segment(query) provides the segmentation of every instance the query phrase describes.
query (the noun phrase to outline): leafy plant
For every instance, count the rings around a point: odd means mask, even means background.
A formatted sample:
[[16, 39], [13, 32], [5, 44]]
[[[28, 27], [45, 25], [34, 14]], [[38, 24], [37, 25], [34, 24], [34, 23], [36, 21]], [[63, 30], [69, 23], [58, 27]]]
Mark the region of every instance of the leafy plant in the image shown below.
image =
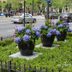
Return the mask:
[[[40, 47], [38, 48], [33, 49], [36, 51], [40, 53], [41, 53], [43, 54], [38, 57], [32, 60], [28, 60], [17, 58], [11, 58], [9, 57], [10, 53], [12, 54], [18, 52], [19, 51], [17, 47], [16, 49], [16, 43], [14, 43], [14, 42], [8, 45], [4, 46], [5, 47], [0, 46], [0, 59], [1, 61], [5, 61], [5, 62], [10, 60], [13, 62], [11, 63], [16, 63], [17, 67], [19, 65], [20, 67], [20, 64], [23, 68], [22, 64], [23, 66], [24, 64], [28, 67], [30, 64], [32, 67], [32, 69], [35, 65], [37, 69], [41, 67], [43, 68], [47, 68], [49, 71], [50, 72], [51, 69], [53, 68], [55, 72], [58, 72], [58, 68], [61, 69], [62, 72], [66, 71], [71, 72], [72, 72], [72, 37], [70, 36], [68, 36], [68, 38], [67, 42], [57, 42], [54, 44], [58, 44], [61, 46], [57, 47], [53, 48], [55, 49], [48, 49], [50, 48], [46, 49]], [[38, 41], [39, 40], [35, 41], [38, 42]]]
[[57, 30], [61, 32], [68, 31], [68, 27], [66, 23], [62, 24], [57, 25]]
[[17, 27], [16, 31], [16, 35], [15, 42], [19, 44], [20, 43], [26, 43], [31, 42], [35, 43], [35, 40], [39, 38], [40, 34], [39, 30], [36, 28], [32, 28], [29, 26], [25, 26], [27, 27]]
[[49, 27], [51, 27], [51, 22], [49, 18], [47, 21], [46, 19], [45, 25]]
[[42, 25], [40, 29], [41, 35], [44, 35], [48, 37], [52, 37], [50, 36], [55, 35], [58, 33], [56, 29], [54, 28], [49, 27], [46, 25]]
[[5, 46], [11, 44], [13, 41], [13, 39], [6, 39], [2, 41], [0, 41], [0, 46]]
[[56, 25], [62, 24], [64, 22], [61, 20], [59, 20]]

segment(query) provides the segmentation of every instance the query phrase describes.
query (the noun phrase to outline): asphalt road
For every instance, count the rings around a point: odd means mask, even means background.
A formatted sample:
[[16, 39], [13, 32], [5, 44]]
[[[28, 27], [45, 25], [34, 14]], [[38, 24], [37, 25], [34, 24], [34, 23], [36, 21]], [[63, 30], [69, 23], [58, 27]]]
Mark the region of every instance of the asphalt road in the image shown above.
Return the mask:
[[[1, 36], [4, 37], [15, 35], [14, 34], [16, 26], [23, 26], [23, 24], [13, 24], [11, 21], [12, 18], [10, 17], [5, 18], [7, 17], [0, 17], [0, 38]], [[33, 17], [37, 19], [36, 23], [31, 24], [35, 27], [39, 27], [44, 24], [45, 24], [45, 20], [44, 16], [35, 16]]]
[[[4, 17], [0, 17], [0, 38], [1, 36], [4, 37], [13, 36], [15, 31], [15, 28], [18, 26], [23, 26], [23, 24], [13, 24], [11, 21], [12, 17], [6, 17], [8, 18]], [[33, 23], [32, 26], [39, 28], [40, 26], [45, 24], [45, 20], [44, 16], [34, 16], [32, 17], [36, 18], [37, 22], [36, 20], [36, 23]], [[72, 31], [72, 23], [69, 23], [69, 26]], [[54, 21], [56, 22], [55, 19]]]

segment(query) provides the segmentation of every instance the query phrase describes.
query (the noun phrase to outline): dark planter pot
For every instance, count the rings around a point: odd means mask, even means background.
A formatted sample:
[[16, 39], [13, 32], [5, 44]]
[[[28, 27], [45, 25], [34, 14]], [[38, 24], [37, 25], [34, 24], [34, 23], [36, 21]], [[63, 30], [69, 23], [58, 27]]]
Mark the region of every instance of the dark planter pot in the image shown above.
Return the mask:
[[46, 35], [42, 35], [41, 37], [42, 45], [45, 47], [52, 47], [53, 42], [55, 37], [55, 35], [50, 36], [52, 37], [47, 37]]
[[35, 44], [32, 42], [28, 42], [30, 43], [22, 43], [18, 44], [18, 45], [21, 55], [26, 56], [32, 55], [33, 53], [34, 48]]
[[57, 35], [57, 41], [64, 41], [66, 39], [67, 33], [68, 32], [61, 32], [61, 35]]

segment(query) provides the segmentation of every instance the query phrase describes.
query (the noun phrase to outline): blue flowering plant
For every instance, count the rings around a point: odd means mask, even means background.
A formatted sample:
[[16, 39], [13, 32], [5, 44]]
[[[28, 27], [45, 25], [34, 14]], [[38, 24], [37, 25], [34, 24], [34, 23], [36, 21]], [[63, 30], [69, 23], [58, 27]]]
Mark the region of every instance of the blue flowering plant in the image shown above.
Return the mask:
[[29, 42], [35, 43], [35, 39], [36, 40], [40, 37], [40, 33], [39, 29], [35, 28], [32, 28], [29, 26], [25, 27], [17, 27], [16, 29], [16, 33], [15, 31], [16, 35], [15, 42], [18, 44], [22, 43], [24, 44], [31, 43]]
[[69, 27], [67, 23], [65, 23], [57, 25], [56, 29], [57, 27], [57, 29], [60, 33], [63, 32], [67, 32]]
[[41, 37], [41, 41], [43, 46], [47, 47], [51, 47], [53, 43], [54, 39], [56, 35], [57, 33], [58, 35], [58, 31], [54, 28], [49, 27], [46, 25], [42, 25], [40, 29]]
[[64, 23], [57, 25], [57, 31], [58, 29], [57, 33], [56, 37], [57, 35], [57, 40], [60, 41], [64, 41], [66, 39], [67, 33], [69, 27], [67, 23]]
[[42, 25], [40, 29], [40, 31], [41, 35], [48, 36], [46, 37], [51, 37], [53, 34], [55, 36], [57, 32], [58, 31], [54, 28], [51, 28], [45, 25]]

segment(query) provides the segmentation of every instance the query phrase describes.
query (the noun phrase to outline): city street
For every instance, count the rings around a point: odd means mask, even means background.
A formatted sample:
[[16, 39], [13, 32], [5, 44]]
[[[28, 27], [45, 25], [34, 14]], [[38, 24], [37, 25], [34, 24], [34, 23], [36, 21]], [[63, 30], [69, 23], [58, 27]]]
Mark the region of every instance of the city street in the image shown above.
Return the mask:
[[[14, 34], [16, 26], [23, 26], [23, 24], [13, 24], [11, 21], [12, 18], [10, 17], [5, 18], [7, 17], [0, 17], [0, 38], [1, 36], [4, 37], [15, 35]], [[31, 24], [35, 27], [39, 27], [44, 24], [45, 24], [45, 20], [44, 16], [34, 16], [34, 19], [35, 17], [37, 21], [36, 22], [36, 23]]]
[[[4, 17], [0, 17], [0, 37], [3, 36], [1, 37], [13, 36], [15, 31], [16, 26], [23, 26], [23, 24], [15, 24], [11, 22], [12, 17], [6, 17], [8, 18]], [[36, 18], [37, 22], [36, 20], [36, 23], [33, 23], [32, 26], [39, 28], [40, 26], [45, 24], [45, 17], [43, 16], [34, 16], [32, 17]], [[72, 31], [72, 23], [69, 23], [69, 26]]]

